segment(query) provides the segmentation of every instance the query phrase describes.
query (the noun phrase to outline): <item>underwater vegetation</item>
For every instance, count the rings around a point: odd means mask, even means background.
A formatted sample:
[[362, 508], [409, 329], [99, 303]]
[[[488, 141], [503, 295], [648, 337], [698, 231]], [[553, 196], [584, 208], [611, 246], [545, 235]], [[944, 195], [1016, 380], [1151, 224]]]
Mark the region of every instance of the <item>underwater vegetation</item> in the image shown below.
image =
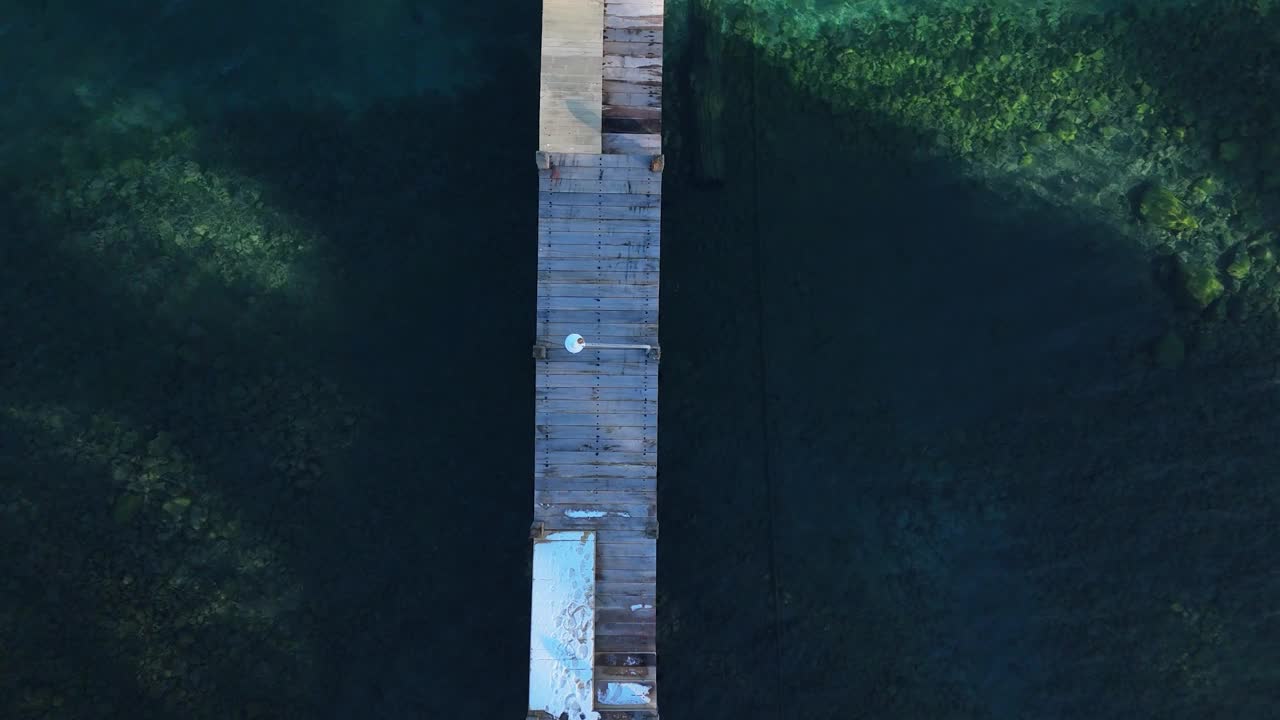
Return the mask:
[[1198, 224], [1186, 207], [1179, 199], [1166, 189], [1158, 187], [1153, 187], [1143, 193], [1140, 203], [1140, 211], [1144, 219], [1156, 227], [1175, 232], [1197, 229]]
[[[1245, 314], [1280, 316], [1280, 274], [1271, 245], [1280, 220], [1280, 118], [1274, 99], [1280, 96], [1280, 14], [1268, 2], [1090, 3], [923, 2], [906, 5], [775, 0], [691, 0], [699, 17], [719, 18], [719, 35], [731, 38], [837, 114], [851, 138], [871, 152], [947, 159], [1011, 201], [1024, 192], [1106, 223], [1142, 253], [1199, 269], [1167, 284], [1171, 306], [1210, 312], [1228, 299]], [[1175, 323], [1195, 322], [1195, 316], [1182, 316]]]

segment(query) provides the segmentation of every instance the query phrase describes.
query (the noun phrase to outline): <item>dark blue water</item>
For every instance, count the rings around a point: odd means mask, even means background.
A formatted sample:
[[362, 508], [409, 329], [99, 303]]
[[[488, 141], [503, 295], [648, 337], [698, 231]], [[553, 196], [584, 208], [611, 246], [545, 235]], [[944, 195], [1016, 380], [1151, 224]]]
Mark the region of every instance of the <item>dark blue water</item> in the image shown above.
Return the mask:
[[[1280, 12], [1264, 1], [1147, 4], [747, 3], [668, 2], [661, 460], [660, 627], [662, 707], [665, 718], [1272, 718], [1280, 704], [1280, 579], [1267, 563], [1279, 548], [1277, 374], [1280, 301], [1276, 152]], [[0, 718], [295, 718], [520, 717], [525, 703], [534, 236], [538, 6], [422, 2], [219, 4], [189, 0], [97, 6], [51, 0], [0, 6], [0, 548]], [[1177, 199], [1155, 209], [1153, 187]]]

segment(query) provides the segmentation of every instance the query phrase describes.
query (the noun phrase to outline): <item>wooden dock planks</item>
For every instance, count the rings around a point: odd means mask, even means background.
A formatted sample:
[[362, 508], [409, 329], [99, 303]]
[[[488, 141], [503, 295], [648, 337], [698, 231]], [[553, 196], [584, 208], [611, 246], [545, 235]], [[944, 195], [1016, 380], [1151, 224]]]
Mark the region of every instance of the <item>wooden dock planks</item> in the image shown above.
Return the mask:
[[662, 43], [664, 0], [605, 0], [604, 11], [602, 86], [602, 151], [606, 153], [658, 154], [661, 150]]
[[586, 349], [576, 355], [564, 349], [564, 336], [576, 332], [593, 342], [658, 346], [661, 166], [654, 167], [651, 155], [551, 153], [540, 156], [536, 340], [546, 355], [535, 362], [535, 521], [545, 531], [591, 531], [596, 539], [593, 693], [599, 717], [656, 718], [657, 442], [658, 359], [642, 349]]
[[[657, 720], [656, 676], [657, 428], [658, 354], [641, 349], [588, 348], [574, 355], [562, 345], [567, 334], [581, 333], [590, 343], [657, 346], [660, 249], [663, 0], [544, 0], [539, 139], [535, 409], [535, 528], [543, 539], [556, 532], [589, 532], [595, 541], [592, 687], [593, 707], [581, 716], [601, 720]], [[545, 720], [551, 715], [531, 704], [530, 719]]]

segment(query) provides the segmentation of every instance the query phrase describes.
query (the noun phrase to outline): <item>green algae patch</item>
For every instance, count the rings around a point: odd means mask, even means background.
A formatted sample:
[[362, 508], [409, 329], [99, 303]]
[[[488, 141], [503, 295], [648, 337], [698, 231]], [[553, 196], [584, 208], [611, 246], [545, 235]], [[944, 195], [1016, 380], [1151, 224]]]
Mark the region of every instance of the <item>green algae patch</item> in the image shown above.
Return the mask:
[[1144, 191], [1140, 201], [1139, 208], [1142, 218], [1155, 226], [1174, 232], [1178, 232], [1196, 229], [1199, 225], [1195, 217], [1191, 215], [1184, 204], [1171, 192], [1163, 187], [1153, 186]]
[[1215, 195], [1219, 191], [1219, 186], [1216, 180], [1212, 177], [1207, 176], [1199, 179], [1193, 183], [1189, 189], [1188, 194], [1190, 202], [1197, 205], [1202, 204]]
[[1187, 297], [1194, 303], [1201, 308], [1207, 307], [1220, 297], [1225, 289], [1214, 268], [1201, 265], [1191, 265], [1184, 263], [1180, 267], [1180, 284]]
[[1243, 281], [1249, 274], [1252, 268], [1252, 260], [1250, 254], [1242, 249], [1236, 251], [1225, 270], [1228, 275], [1237, 281]]

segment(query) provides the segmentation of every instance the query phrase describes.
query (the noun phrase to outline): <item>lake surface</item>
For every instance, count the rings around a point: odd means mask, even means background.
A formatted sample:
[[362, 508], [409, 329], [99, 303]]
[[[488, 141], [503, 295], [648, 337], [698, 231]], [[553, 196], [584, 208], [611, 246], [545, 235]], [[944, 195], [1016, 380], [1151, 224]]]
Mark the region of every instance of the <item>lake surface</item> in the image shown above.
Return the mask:
[[[659, 596], [664, 718], [1272, 718], [1280, 704], [1280, 578], [1270, 561], [1280, 549], [1280, 8], [1265, 0], [1172, 3], [919, 1], [673, 0], [667, 2]], [[536, 105], [540, 18], [537, 3], [155, 1], [120, 7], [44, 0], [0, 5], [0, 648], [0, 716], [19, 718], [301, 718], [520, 717], [526, 701], [534, 287]]]

